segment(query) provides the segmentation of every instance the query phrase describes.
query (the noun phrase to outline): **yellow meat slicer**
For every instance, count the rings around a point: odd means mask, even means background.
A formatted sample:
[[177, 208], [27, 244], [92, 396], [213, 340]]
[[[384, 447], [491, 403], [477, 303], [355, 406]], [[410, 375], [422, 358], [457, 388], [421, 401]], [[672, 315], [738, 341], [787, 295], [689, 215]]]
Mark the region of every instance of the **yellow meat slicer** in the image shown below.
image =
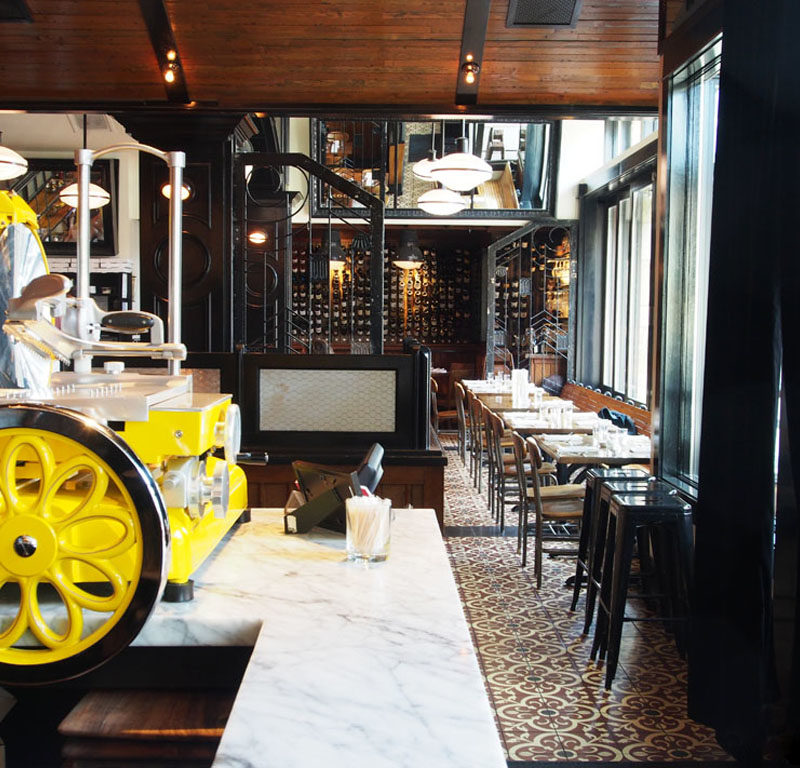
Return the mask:
[[[0, 337], [0, 509], [0, 683], [8, 685], [44, 684], [79, 676], [111, 658], [134, 639], [161, 597], [178, 601], [191, 599], [191, 576], [236, 521], [248, 519], [246, 478], [236, 463], [241, 434], [239, 410], [229, 395], [193, 393], [191, 377], [179, 373], [187, 353], [181, 342], [181, 195], [170, 197], [168, 340], [160, 317], [144, 312], [103, 312], [89, 296], [90, 168], [95, 159], [126, 148], [159, 156], [169, 167], [171, 190], [181, 190], [185, 154], [128, 144], [75, 152], [79, 176], [76, 296], [68, 296], [72, 281], [61, 275], [49, 274], [33, 211], [14, 193], [0, 193], [0, 305], [6, 314]], [[125, 371], [125, 359], [143, 357], [165, 360], [166, 370], [152, 375]], [[94, 355], [116, 358], [100, 369], [91, 369]], [[72, 363], [73, 372], [56, 372], [57, 362]], [[109, 333], [130, 340], [106, 340]]]

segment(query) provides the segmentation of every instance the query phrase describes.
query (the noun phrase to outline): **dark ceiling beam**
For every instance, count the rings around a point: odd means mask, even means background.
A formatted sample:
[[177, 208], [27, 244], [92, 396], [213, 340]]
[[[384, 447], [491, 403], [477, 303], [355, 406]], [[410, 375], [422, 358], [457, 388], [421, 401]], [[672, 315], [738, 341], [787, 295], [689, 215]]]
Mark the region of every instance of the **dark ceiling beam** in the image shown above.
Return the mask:
[[148, 30], [152, 45], [158, 64], [168, 101], [186, 104], [190, 102], [183, 68], [171, 24], [163, 0], [139, 0], [142, 15]]
[[491, 0], [467, 0], [465, 10], [457, 77], [455, 104], [460, 105], [475, 105], [477, 100], [480, 75], [483, 63], [483, 53], [488, 23]]
[[194, 102], [183, 105], [144, 101], [42, 101], [32, 102], [26, 101], [0, 101], [2, 109], [16, 109], [32, 113], [73, 112], [112, 113], [135, 113], [146, 111], [156, 114], [172, 114], [177, 111], [204, 114], [241, 114], [249, 112], [260, 112], [270, 116], [311, 117], [342, 120], [361, 118], [390, 119], [411, 121], [453, 119], [494, 120], [510, 122], [530, 122], [539, 119], [604, 119], [608, 117], [657, 117], [657, 106], [645, 107], [638, 105], [588, 105], [582, 104], [536, 105], [482, 104], [478, 107], [458, 107], [426, 104], [416, 105], [376, 104], [366, 105], [318, 104], [264, 104], [221, 108], [213, 102]]
[[33, 19], [29, 8], [25, 0], [3, 0], [0, 3], [0, 22], [21, 23], [32, 23]]

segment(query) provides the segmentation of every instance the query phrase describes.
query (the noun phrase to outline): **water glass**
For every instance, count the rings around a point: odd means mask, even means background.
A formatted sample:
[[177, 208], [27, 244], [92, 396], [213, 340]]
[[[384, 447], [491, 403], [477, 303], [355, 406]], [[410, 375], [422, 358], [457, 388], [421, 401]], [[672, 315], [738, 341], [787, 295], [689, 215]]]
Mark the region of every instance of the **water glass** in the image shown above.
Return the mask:
[[367, 562], [378, 562], [386, 560], [389, 553], [391, 533], [391, 500], [372, 496], [367, 497], [352, 497], [346, 499], [346, 551], [348, 560]]

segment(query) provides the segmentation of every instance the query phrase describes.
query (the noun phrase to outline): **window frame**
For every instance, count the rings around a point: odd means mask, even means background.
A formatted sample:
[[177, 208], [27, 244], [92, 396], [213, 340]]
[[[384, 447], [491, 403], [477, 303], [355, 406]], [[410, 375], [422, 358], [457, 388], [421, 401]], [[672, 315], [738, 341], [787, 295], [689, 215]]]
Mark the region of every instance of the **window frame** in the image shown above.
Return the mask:
[[[453, 219], [457, 220], [508, 219], [516, 221], [531, 218], [552, 218], [555, 212], [561, 141], [560, 120], [540, 117], [523, 118], [496, 116], [490, 119], [468, 121], [471, 127], [489, 126], [500, 123], [515, 124], [540, 123], [550, 125], [546, 149], [546, 177], [545, 199], [541, 208], [474, 209], [468, 208], [454, 215], [442, 217], [427, 213], [418, 208], [404, 208], [390, 207], [388, 199], [385, 209], [385, 218], [398, 219]], [[313, 218], [327, 217], [330, 213], [339, 218], [360, 218], [360, 210], [341, 206], [328, 206], [323, 204], [320, 184], [312, 184], [311, 195], [311, 214]], [[442, 123], [440, 119], [432, 120], [428, 118], [385, 118], [350, 117], [343, 119], [348, 122], [359, 120], [380, 126], [382, 150], [389, 151], [391, 133], [390, 126], [412, 122]], [[324, 119], [310, 118], [311, 156], [318, 162], [325, 164], [325, 143], [322, 137]], [[387, 183], [381, 177], [379, 194], [389, 199], [392, 195]], [[449, 124], [460, 121], [460, 118], [447, 119]]]
[[[655, 291], [655, 254], [656, 218], [655, 205], [651, 204], [649, 269], [646, 281], [649, 300], [646, 366], [648, 374], [644, 401], [627, 391], [630, 374], [628, 332], [624, 333], [626, 341], [622, 348], [623, 355], [624, 387], [616, 386], [613, 369], [606, 352], [608, 333], [607, 323], [612, 315], [616, 325], [618, 307], [615, 302], [614, 313], [608, 312], [608, 276], [606, 268], [608, 240], [608, 211], [625, 199], [630, 201], [631, 225], [625, 235], [626, 265], [631, 265], [634, 195], [640, 190], [652, 187], [653, 202], [656, 196], [655, 175], [657, 141], [654, 137], [637, 150], [622, 158], [616, 165], [605, 168], [589, 177], [581, 202], [580, 224], [582, 233], [578, 263], [579, 274], [576, 319], [577, 323], [575, 365], [572, 379], [585, 386], [596, 389], [628, 403], [646, 409], [651, 408], [653, 395], [652, 366], [653, 353], [652, 328]], [[630, 272], [627, 268], [623, 277], [625, 283], [624, 328], [630, 329], [631, 315]], [[615, 261], [615, 289], [619, 278]], [[617, 231], [616, 240], [621, 236]]]
[[[717, 35], [672, 72], [666, 79], [664, 212], [661, 266], [663, 285], [660, 303], [659, 404], [659, 475], [692, 499], [698, 494], [706, 320], [703, 314], [702, 333], [698, 333], [697, 322], [698, 312], [706, 310], [710, 246], [710, 224], [713, 205], [713, 177], [718, 121], [721, 36]], [[692, 96], [687, 95], [682, 102], [676, 99], [676, 89], [704, 88], [710, 73], [716, 80], [713, 111], [701, 116], [695, 125], [689, 123]], [[683, 161], [698, 146], [712, 154], [693, 158], [695, 163], [676, 166], [677, 159], [673, 150], [677, 142], [684, 149]], [[675, 219], [670, 218], [673, 195], [680, 208]], [[698, 144], [690, 133], [704, 131]], [[697, 192], [696, 196], [689, 198], [687, 190]], [[701, 208], [707, 213], [705, 222], [700, 212]], [[701, 177], [705, 184], [698, 190]]]

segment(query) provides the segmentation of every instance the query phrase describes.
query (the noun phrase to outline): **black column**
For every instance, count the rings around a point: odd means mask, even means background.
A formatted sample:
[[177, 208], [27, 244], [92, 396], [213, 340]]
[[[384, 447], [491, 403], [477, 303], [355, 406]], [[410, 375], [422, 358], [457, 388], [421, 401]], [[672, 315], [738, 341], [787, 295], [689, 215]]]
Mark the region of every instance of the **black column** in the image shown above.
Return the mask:
[[776, 694], [772, 637], [772, 605], [775, 432], [781, 352], [781, 285], [784, 293], [783, 339], [790, 436], [800, 437], [800, 374], [797, 333], [800, 305], [798, 214], [798, 115], [800, 48], [792, 36], [800, 26], [800, 5], [792, 0], [756, 3], [745, 0], [725, 0], [718, 139], [714, 186], [699, 497], [696, 513], [696, 578], [689, 662], [689, 715], [715, 728], [720, 743], [736, 757], [753, 765], [760, 757], [767, 724], [767, 706]]

